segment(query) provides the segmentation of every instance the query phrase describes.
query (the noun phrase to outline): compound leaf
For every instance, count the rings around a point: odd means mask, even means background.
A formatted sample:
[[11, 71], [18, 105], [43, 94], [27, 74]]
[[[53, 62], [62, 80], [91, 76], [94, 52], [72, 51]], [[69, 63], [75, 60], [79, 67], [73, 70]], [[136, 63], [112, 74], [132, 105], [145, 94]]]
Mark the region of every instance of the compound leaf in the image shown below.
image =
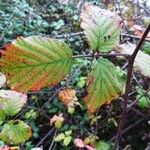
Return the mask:
[[83, 8], [80, 18], [81, 18], [81, 28], [83, 29], [90, 46], [92, 50], [102, 52], [107, 52], [111, 51], [114, 47], [116, 47], [119, 42], [119, 36], [121, 28], [120, 25], [121, 19], [116, 13], [108, 11], [109, 10], [102, 9], [96, 6], [91, 5], [86, 3]]
[[24, 142], [30, 138], [32, 133], [31, 130], [31, 128], [26, 124], [22, 121], [20, 120], [12, 120], [10, 121], [4, 125], [0, 134], [0, 139], [5, 142], [11, 145], [17, 145]]
[[84, 101], [87, 107], [88, 111], [88, 113], [92, 113], [91, 114], [95, 112], [97, 108], [104, 104], [108, 104], [113, 100], [117, 98], [123, 91], [124, 88], [123, 87], [125, 80], [123, 80], [124, 76], [125, 75], [120, 76], [118, 75], [118, 71], [114, 64], [109, 61], [109, 60], [103, 58], [99, 58], [101, 59], [98, 59], [92, 70], [89, 74], [87, 81], [87, 94], [84, 98]]
[[72, 60], [72, 53], [70, 49], [63, 41], [35, 36], [25, 38], [21, 37], [16, 40], [11, 44], [5, 46], [4, 49], [5, 49], [2, 53], [2, 57], [0, 61], [1, 71], [6, 75], [7, 81], [9, 86], [16, 91], [22, 92], [26, 92], [30, 90], [38, 90], [41, 88], [56, 84], [61, 80], [65, 78], [65, 77], [69, 72], [73, 61]]
[[3, 112], [7, 115], [12, 116], [16, 115], [22, 108], [26, 102], [27, 100], [27, 95], [25, 94], [20, 93], [10, 90], [0, 90], [0, 107]]

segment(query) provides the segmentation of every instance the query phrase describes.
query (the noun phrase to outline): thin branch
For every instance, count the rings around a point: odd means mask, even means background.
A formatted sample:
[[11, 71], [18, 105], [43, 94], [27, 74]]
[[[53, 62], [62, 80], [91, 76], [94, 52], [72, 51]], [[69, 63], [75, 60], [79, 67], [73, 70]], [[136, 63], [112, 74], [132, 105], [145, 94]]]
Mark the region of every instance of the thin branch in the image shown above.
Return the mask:
[[67, 33], [65, 34], [53, 36], [56, 38], [65, 38], [75, 36], [83, 36], [85, 34], [82, 32], [75, 32], [71, 33]]
[[131, 103], [128, 107], [128, 109], [132, 109], [130, 108], [140, 99], [144, 96], [146, 96], [150, 90], [149, 88], [146, 92], [145, 91], [143, 95], [142, 95], [137, 99]]
[[[73, 33], [66, 33], [66, 34], [62, 34], [62, 35], [56, 35], [56, 36], [54, 36], [54, 38], [68, 38], [68, 37], [72, 37], [72, 36], [84, 36], [84, 32], [73, 32]], [[120, 34], [122, 36], [133, 38], [133, 39], [138, 40], [140, 39], [140, 37], [134, 35], [123, 33]], [[150, 42], [150, 39], [147, 38], [145, 38], [145, 41]], [[49, 35], [47, 35], [49, 37]], [[53, 36], [52, 37], [53, 37]]]
[[[134, 60], [137, 54], [144, 42], [150, 30], [150, 24], [149, 24], [144, 33], [137, 45], [135, 49], [135, 50], [132, 55], [132, 59]], [[134, 61], [133, 60], [133, 62], [134, 62]]]
[[52, 142], [51, 143], [49, 149], [50, 150], [52, 149], [54, 142], [54, 138], [56, 137], [57, 131], [56, 129], [55, 131]]
[[[138, 110], [134, 108], [129, 109], [131, 110], [138, 114], [139, 115], [141, 115], [143, 117], [147, 117], [145, 115]], [[128, 109], [128, 111], [129, 111], [129, 110]]]
[[44, 141], [54, 132], [55, 128], [53, 128], [40, 140], [36, 145], [36, 147], [38, 147], [42, 144], [43, 144]]
[[[147, 116], [146, 118], [142, 118], [134, 123], [130, 125], [122, 131], [122, 135], [123, 135], [130, 130], [135, 127], [139, 124], [149, 118]], [[109, 141], [111, 142], [115, 140], [116, 138], [116, 136], [112, 137]]]
[[119, 124], [119, 125], [116, 137], [114, 149], [117, 150], [119, 150], [119, 144], [123, 128], [127, 112], [127, 106], [129, 97], [130, 87], [130, 83], [132, 75], [134, 60], [135, 62], [135, 58], [137, 54], [144, 42], [150, 30], [150, 24], [149, 24], [140, 40], [137, 45], [134, 52], [133, 53], [130, 59], [129, 58], [128, 67], [127, 78], [125, 91], [124, 100], [124, 104], [122, 112], [121, 117]]
[[135, 75], [133, 73], [133, 78], [142, 92], [143, 95], [145, 95], [147, 100], [150, 99], [150, 97], [148, 93], [144, 93], [146, 92], [144, 91], [142, 86], [138, 80], [137, 79]]
[[[53, 94], [43, 105], [39, 110], [40, 111], [40, 115], [41, 115], [45, 114], [47, 118], [50, 118], [46, 115], [44, 107], [48, 105], [47, 104], [58, 94], [58, 92], [63, 88], [61, 87], [57, 89]], [[37, 114], [36, 114], [32, 116], [30, 120], [32, 120], [32, 118], [36, 117]], [[28, 106], [28, 108], [29, 108], [29, 107]]]
[[[122, 36], [124, 36], [132, 38], [136, 40], [140, 40], [141, 38], [137, 36], [129, 34], [121, 33]], [[150, 42], [150, 39], [146, 38], [145, 37], [145, 41]]]
[[73, 58], [77, 58], [88, 57], [102, 57], [100, 56], [105, 57], [114, 57], [121, 56], [129, 58], [127, 57], [131, 56], [127, 54], [115, 53], [117, 54], [106, 53], [102, 53], [100, 54], [96, 54], [92, 55], [94, 54], [86, 55], [74, 55]]
[[62, 87], [59, 87], [55, 92], [48, 100], [49, 101], [46, 101], [40, 109], [42, 110], [42, 108], [43, 110], [45, 106], [58, 94], [61, 89], [62, 91]]

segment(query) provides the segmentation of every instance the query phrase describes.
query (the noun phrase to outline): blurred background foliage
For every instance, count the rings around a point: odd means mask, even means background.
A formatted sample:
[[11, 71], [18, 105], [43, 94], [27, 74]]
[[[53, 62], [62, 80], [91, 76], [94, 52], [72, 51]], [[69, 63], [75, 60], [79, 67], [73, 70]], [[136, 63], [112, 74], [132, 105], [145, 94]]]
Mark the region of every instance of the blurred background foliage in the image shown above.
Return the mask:
[[[53, 138], [58, 134], [69, 130], [73, 131], [71, 135], [73, 138], [78, 137], [85, 139], [90, 139], [91, 145], [97, 145], [97, 150], [111, 150], [111, 142], [116, 134], [119, 118], [123, 101], [121, 97], [120, 100], [114, 102], [108, 106], [103, 106], [95, 116], [89, 117], [86, 112], [86, 109], [82, 100], [82, 96], [84, 91], [86, 76], [90, 69], [89, 65], [91, 61], [90, 59], [77, 59], [72, 69], [71, 75], [65, 80], [61, 82], [58, 86], [46, 88], [38, 92], [29, 92], [28, 95], [29, 98], [28, 103], [20, 113], [14, 118], [19, 118], [24, 120], [32, 127], [33, 137], [25, 143], [21, 145], [21, 149], [29, 150], [34, 147], [43, 145], [44, 149], [61, 150], [72, 150], [76, 149], [72, 141], [70, 142], [68, 146], [64, 146], [63, 142], [54, 142]], [[73, 50], [73, 54], [84, 54], [89, 53], [88, 46], [82, 35], [71, 36], [76, 32], [81, 32], [79, 15], [81, 11], [82, 6], [86, 1], [112, 11], [117, 11], [125, 21], [124, 33], [134, 34], [130, 29], [132, 25], [137, 24], [145, 28], [149, 21], [150, 12], [150, 8], [147, 0], [141, 2], [134, 0], [59, 0], [0, 0], [0, 47], [18, 37], [21, 36], [27, 37], [33, 35], [40, 35], [64, 39], [70, 46]], [[133, 126], [132, 130], [125, 132], [124, 139], [125, 142], [122, 145], [122, 149], [126, 147], [132, 147], [133, 150], [144, 150], [147, 146], [148, 142], [150, 139], [150, 124], [147, 117], [150, 112], [147, 102], [142, 104], [140, 99], [138, 104], [134, 106], [134, 108], [129, 111], [128, 119], [126, 122], [126, 128]], [[57, 92], [65, 87], [69, 87], [76, 90], [78, 99], [81, 105], [76, 106], [75, 111], [72, 115], [67, 109], [59, 100], [57, 96]], [[139, 83], [145, 91], [149, 88], [149, 80], [137, 74], [138, 83], [132, 78], [132, 89], [130, 95], [130, 103], [141, 95], [137, 90]], [[65, 120], [61, 128], [57, 130], [50, 126], [49, 120], [52, 116], [60, 114], [63, 113]], [[149, 42], [146, 42], [143, 48], [146, 53], [150, 55], [150, 46]], [[124, 67], [124, 60], [114, 60], [112, 57], [113, 62], [121, 67]], [[126, 37], [123, 39], [126, 41], [138, 42], [134, 38]], [[47, 138], [42, 142], [43, 138], [51, 131], [51, 132]], [[141, 120], [137, 125], [134, 123], [139, 121], [141, 117], [146, 119]]]

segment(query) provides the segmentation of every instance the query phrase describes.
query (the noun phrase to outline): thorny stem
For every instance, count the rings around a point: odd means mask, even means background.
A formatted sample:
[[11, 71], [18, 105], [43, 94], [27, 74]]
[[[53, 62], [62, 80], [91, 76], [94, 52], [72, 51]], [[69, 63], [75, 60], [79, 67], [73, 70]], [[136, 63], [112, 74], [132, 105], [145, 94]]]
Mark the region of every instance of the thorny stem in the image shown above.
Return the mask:
[[133, 66], [135, 59], [136, 56], [138, 52], [145, 40], [150, 30], [150, 24], [149, 24], [140, 40], [137, 45], [134, 52], [133, 53], [130, 58], [128, 62], [128, 67], [127, 78], [125, 90], [124, 99], [124, 104], [122, 112], [121, 117], [119, 124], [119, 125], [116, 137], [115, 142], [114, 150], [119, 150], [119, 144], [122, 133], [123, 128], [125, 119], [126, 118], [127, 110], [127, 106], [129, 97], [130, 85], [131, 78], [132, 76]]

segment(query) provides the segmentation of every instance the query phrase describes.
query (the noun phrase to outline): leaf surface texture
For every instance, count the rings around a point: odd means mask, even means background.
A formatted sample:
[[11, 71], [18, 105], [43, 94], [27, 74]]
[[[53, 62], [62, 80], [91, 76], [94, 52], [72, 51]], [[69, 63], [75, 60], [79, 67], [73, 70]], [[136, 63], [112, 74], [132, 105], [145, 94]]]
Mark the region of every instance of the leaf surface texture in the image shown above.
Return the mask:
[[87, 81], [87, 96], [84, 97], [84, 101], [87, 107], [89, 113], [94, 113], [100, 106], [104, 104], [108, 104], [113, 100], [117, 98], [118, 98], [119, 95], [122, 94], [124, 87], [124, 81], [126, 81], [122, 79], [124, 78], [122, 75], [120, 76], [119, 77], [117, 69], [114, 64], [109, 61], [108, 59], [101, 58], [99, 59], [98, 59], [94, 66], [92, 71], [89, 73]]
[[41, 88], [56, 84], [63, 79], [64, 79], [69, 72], [71, 68], [72, 62], [72, 52], [68, 46], [62, 41], [48, 38], [44, 38], [36, 36], [30, 36], [32, 37], [23, 38], [19, 38], [16, 40], [11, 44], [5, 46], [5, 50], [3, 52], [2, 57], [0, 61], [1, 71], [6, 75], [8, 84], [11, 88], [17, 91], [22, 92], [26, 92], [30, 90], [38, 90]]
[[83, 29], [90, 46], [92, 50], [102, 52], [108, 52], [112, 50], [119, 42], [119, 36], [121, 28], [120, 25], [121, 19], [116, 13], [108, 11], [109, 10], [102, 9], [96, 6], [91, 5], [86, 3], [83, 7], [83, 9], [80, 17], [81, 19], [81, 28]]

